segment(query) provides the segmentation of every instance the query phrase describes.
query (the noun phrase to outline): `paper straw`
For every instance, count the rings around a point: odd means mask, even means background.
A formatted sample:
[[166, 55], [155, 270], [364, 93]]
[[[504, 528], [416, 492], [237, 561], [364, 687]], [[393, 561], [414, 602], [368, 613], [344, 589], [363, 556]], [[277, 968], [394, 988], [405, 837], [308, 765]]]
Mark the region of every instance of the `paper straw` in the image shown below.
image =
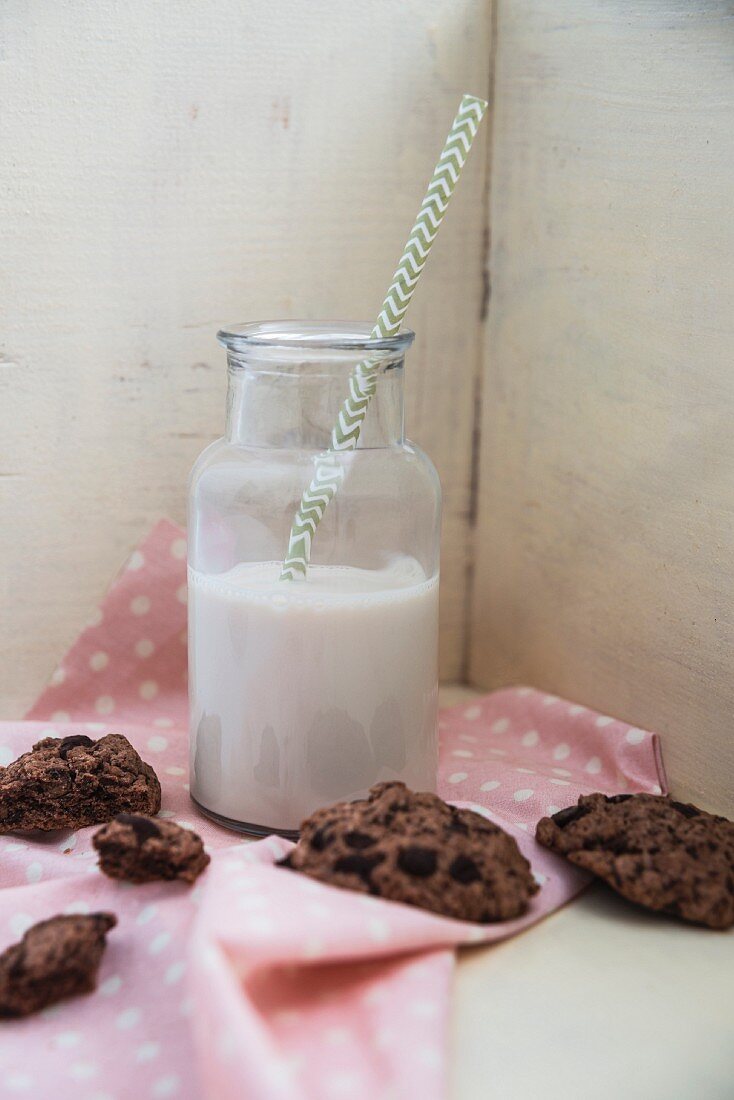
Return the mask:
[[[387, 338], [398, 332], [435, 239], [488, 104], [482, 99], [465, 94], [462, 100], [377, 320], [369, 339]], [[339, 452], [355, 449], [366, 414], [377, 384], [376, 378], [382, 358], [362, 360], [355, 368], [349, 381], [349, 394], [341, 408], [332, 430], [330, 447], [317, 458], [314, 478], [304, 493], [292, 525], [287, 553], [281, 569], [280, 580], [292, 580], [305, 576], [310, 558], [312, 539], [328, 505], [336, 494], [345, 472], [337, 457]]]

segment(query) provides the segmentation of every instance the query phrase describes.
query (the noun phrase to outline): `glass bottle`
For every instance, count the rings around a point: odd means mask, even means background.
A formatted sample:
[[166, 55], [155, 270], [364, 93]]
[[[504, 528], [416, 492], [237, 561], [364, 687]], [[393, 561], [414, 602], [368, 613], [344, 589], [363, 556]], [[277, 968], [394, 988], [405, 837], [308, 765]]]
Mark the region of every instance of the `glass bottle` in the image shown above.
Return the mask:
[[[407, 330], [389, 339], [368, 342], [370, 327], [347, 323], [269, 322], [233, 326], [217, 334], [228, 354], [226, 434], [203, 451], [192, 471], [189, 502], [189, 675], [192, 796], [203, 812], [223, 824], [248, 833], [296, 835], [301, 821], [316, 808], [341, 799], [360, 798], [376, 781], [400, 779], [416, 789], [435, 790], [437, 755], [436, 731], [440, 486], [431, 460], [404, 437], [403, 381], [405, 355], [415, 336]], [[355, 450], [338, 453], [343, 479], [313, 537], [306, 579], [279, 580], [280, 568], [301, 494], [314, 475], [314, 460], [326, 448], [354, 366], [367, 358], [380, 360], [375, 391]]]

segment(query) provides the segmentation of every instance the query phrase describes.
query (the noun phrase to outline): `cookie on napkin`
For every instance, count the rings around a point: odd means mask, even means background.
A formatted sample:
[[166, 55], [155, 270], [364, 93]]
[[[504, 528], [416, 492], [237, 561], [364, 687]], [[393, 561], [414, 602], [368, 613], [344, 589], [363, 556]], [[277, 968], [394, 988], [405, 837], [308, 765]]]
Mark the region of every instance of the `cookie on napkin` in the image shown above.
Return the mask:
[[156, 814], [161, 806], [161, 788], [153, 768], [143, 761], [125, 736], [110, 734], [95, 741], [85, 735], [75, 735], [63, 738], [46, 738], [36, 743], [31, 750], [0, 770], [0, 833], [18, 831], [74, 829], [107, 821], [122, 811]]
[[6, 949], [0, 956], [0, 1017], [20, 1017], [29, 1015], [63, 999], [91, 992], [96, 986], [97, 971], [106, 945], [106, 933], [118, 923], [115, 914], [100, 912], [87, 915], [59, 915], [38, 923], [27, 930], [20, 941]]
[[718, 930], [734, 925], [734, 822], [664, 796], [645, 794], [607, 796], [597, 793], [579, 797], [578, 803], [538, 822], [536, 838], [542, 844], [599, 877], [627, 899], [649, 909], [663, 912]]
[[315, 812], [302, 825], [299, 843], [279, 865], [299, 871], [323, 882], [423, 908], [447, 917], [484, 923], [521, 916], [537, 887], [527, 860], [522, 856], [514, 839], [496, 825], [474, 812], [451, 806], [432, 793], [414, 793], [398, 781], [373, 786], [366, 800], [339, 803]]
[[93, 835], [93, 844], [99, 855], [100, 869], [109, 877], [136, 883], [178, 879], [191, 884], [211, 862], [200, 838], [195, 832], [170, 821], [154, 820], [150, 817], [132, 814], [120, 814]]

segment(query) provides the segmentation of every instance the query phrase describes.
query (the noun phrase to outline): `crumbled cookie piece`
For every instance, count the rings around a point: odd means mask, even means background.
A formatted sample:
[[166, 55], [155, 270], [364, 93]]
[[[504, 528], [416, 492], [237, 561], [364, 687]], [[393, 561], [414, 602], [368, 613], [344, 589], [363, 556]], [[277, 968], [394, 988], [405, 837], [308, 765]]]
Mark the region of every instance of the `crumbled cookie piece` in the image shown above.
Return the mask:
[[483, 923], [513, 918], [524, 913], [529, 899], [538, 889], [529, 865], [512, 837], [477, 813], [451, 806], [432, 793], [413, 793], [403, 783], [393, 782], [375, 785], [366, 800], [338, 804], [317, 811], [302, 824], [299, 843], [280, 864], [326, 883], [413, 905], [452, 918]]
[[98, 969], [106, 944], [106, 933], [118, 923], [113, 913], [100, 912], [88, 915], [59, 915], [36, 924], [27, 930], [19, 942], [7, 948], [0, 956], [0, 1017], [20, 1017], [30, 1015], [62, 999], [88, 993], [95, 989]]
[[155, 814], [160, 808], [161, 788], [153, 768], [144, 762], [127, 739], [120, 734], [110, 734], [95, 741], [84, 735], [75, 735], [61, 739], [48, 737], [34, 745], [32, 749], [0, 771], [0, 833], [37, 830], [74, 829], [107, 821], [122, 811]]
[[200, 838], [196, 833], [173, 822], [153, 819], [146, 816], [124, 813], [117, 816], [94, 834], [93, 843], [99, 854], [100, 869], [110, 877], [140, 883], [156, 880], [169, 880], [180, 879], [191, 884], [211, 862]]
[[734, 822], [664, 796], [645, 794], [607, 796], [597, 793], [580, 797], [578, 803], [538, 822], [536, 837], [540, 843], [604, 880], [624, 897], [644, 907], [716, 929], [724, 929], [734, 924]]

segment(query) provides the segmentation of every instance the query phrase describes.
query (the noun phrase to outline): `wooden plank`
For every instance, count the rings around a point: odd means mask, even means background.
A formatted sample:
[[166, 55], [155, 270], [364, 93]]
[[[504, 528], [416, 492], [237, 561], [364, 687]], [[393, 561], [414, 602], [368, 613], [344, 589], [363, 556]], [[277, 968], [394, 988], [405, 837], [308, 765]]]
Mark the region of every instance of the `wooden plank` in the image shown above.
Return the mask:
[[[263, 317], [375, 316], [462, 91], [484, 92], [488, 85], [490, 10], [479, 0], [375, 0], [370, 5], [222, 0], [175, 6], [84, 0], [73, 7], [8, 0], [0, 12], [0, 140], [0, 219], [5, 228], [0, 293], [0, 714], [14, 717], [30, 702], [134, 543], [161, 513], [183, 521], [187, 472], [200, 449], [222, 431], [224, 407], [224, 357], [213, 338], [219, 323]], [[408, 319], [419, 335], [409, 361], [407, 429], [438, 465], [445, 493], [442, 608], [442, 671], [455, 677], [463, 655], [474, 378], [479, 364], [486, 144], [481, 138]]]
[[654, 1], [631, 8], [620, 0], [591, 8], [581, 0], [521, 0], [499, 4], [491, 207], [491, 299], [486, 346], [479, 516], [473, 605], [471, 679], [486, 687], [524, 680], [661, 732], [674, 791], [723, 813], [734, 811], [734, 740], [730, 731], [734, 696], [734, 591], [731, 580], [734, 545], [734, 376], [731, 352], [734, 333], [734, 220], [732, 216], [734, 77], [731, 60], [734, 13], [727, 2]]

